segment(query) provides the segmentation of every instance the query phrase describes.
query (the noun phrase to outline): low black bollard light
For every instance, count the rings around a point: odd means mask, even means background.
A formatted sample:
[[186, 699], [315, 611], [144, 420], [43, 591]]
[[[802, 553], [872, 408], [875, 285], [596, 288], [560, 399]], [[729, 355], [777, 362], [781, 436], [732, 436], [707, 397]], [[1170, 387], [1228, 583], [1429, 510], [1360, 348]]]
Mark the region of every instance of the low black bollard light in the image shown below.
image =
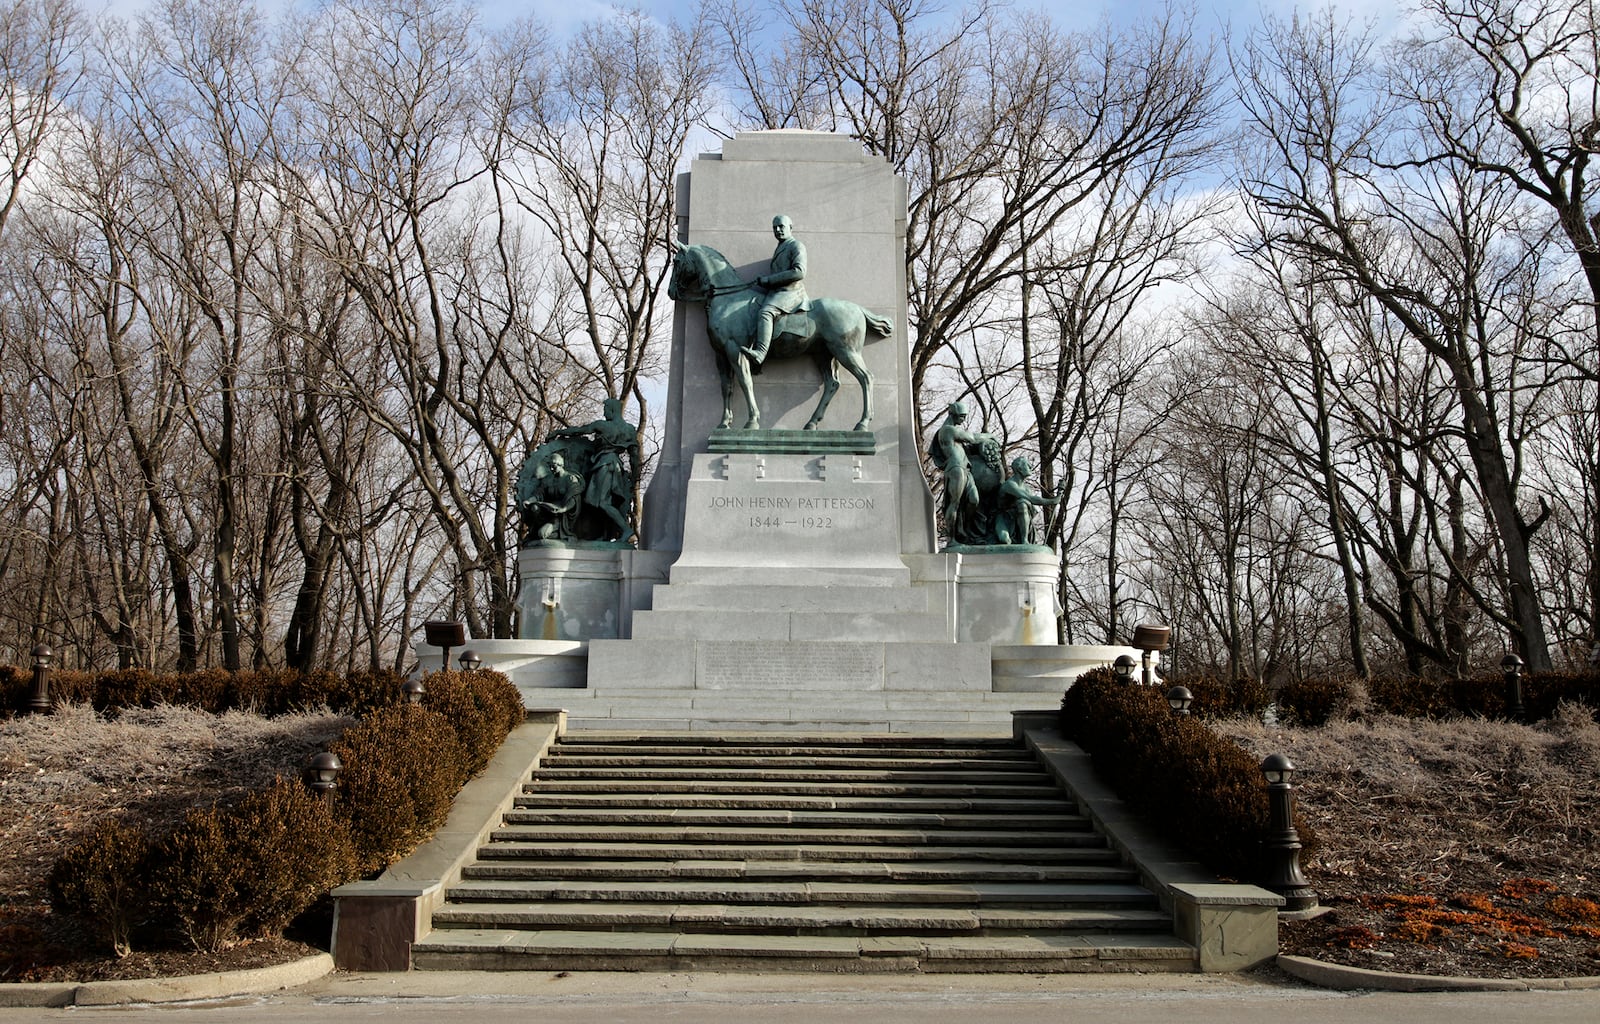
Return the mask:
[[1193, 698], [1191, 691], [1187, 687], [1180, 685], [1175, 685], [1167, 691], [1167, 700], [1170, 708], [1175, 716], [1184, 717], [1189, 716]]
[[46, 644], [41, 643], [32, 649], [32, 676], [27, 710], [31, 713], [42, 714], [49, 714], [53, 712], [53, 700], [49, 692], [49, 677], [54, 655], [53, 650]]
[[1506, 709], [1508, 718], [1518, 721], [1526, 720], [1526, 713], [1523, 696], [1522, 673], [1524, 663], [1520, 657], [1514, 653], [1508, 653], [1502, 660], [1500, 664], [1504, 676], [1506, 691]]
[[305, 774], [306, 785], [331, 809], [338, 777], [343, 768], [342, 762], [336, 754], [325, 751], [315, 755], [311, 760]]
[[1119, 682], [1126, 684], [1131, 683], [1137, 663], [1134, 658], [1124, 653], [1116, 658], [1112, 666], [1114, 674]]
[[1296, 768], [1287, 757], [1281, 754], [1271, 754], [1262, 761], [1261, 770], [1267, 782], [1270, 820], [1268, 833], [1264, 841], [1267, 861], [1264, 887], [1285, 898], [1284, 911], [1310, 910], [1318, 906], [1319, 896], [1302, 874], [1299, 857], [1302, 846], [1298, 833], [1293, 824], [1293, 791], [1292, 778]]
[[403, 682], [400, 688], [405, 703], [412, 706], [420, 704], [426, 692], [423, 682], [419, 679], [411, 678]]
[[458, 664], [461, 670], [470, 672], [475, 671], [482, 665], [482, 658], [472, 649], [468, 648], [463, 650], [458, 659]]

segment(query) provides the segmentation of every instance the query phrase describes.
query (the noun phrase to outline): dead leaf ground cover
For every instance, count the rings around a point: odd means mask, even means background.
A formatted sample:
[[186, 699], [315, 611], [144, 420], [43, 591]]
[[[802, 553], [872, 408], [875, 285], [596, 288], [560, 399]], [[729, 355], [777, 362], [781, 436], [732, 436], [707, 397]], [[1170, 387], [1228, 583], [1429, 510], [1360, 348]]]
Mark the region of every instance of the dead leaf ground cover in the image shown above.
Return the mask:
[[1214, 724], [1256, 754], [1285, 753], [1296, 763], [1299, 804], [1320, 837], [1321, 848], [1303, 861], [1305, 873], [1331, 912], [1312, 921], [1287, 924], [1280, 930], [1283, 951], [1367, 968], [1425, 974], [1488, 977], [1566, 977], [1600, 975], [1600, 729], [1586, 708], [1574, 706], [1537, 725], [1467, 719], [1429, 721], [1378, 715], [1309, 729], [1281, 728], [1242, 719]]
[[266, 717], [238, 710], [216, 715], [168, 705], [101, 715], [86, 706], [68, 705], [49, 715], [0, 720], [0, 981], [91, 980], [185, 974], [263, 966], [304, 956], [313, 950], [301, 942], [283, 940], [243, 943], [216, 954], [175, 949], [141, 950], [119, 961], [71, 923], [50, 913], [45, 879], [58, 854], [77, 836], [108, 816], [123, 814], [153, 826], [178, 819], [187, 808], [267, 785], [276, 774], [294, 775], [307, 758], [345, 730], [352, 720], [328, 712]]

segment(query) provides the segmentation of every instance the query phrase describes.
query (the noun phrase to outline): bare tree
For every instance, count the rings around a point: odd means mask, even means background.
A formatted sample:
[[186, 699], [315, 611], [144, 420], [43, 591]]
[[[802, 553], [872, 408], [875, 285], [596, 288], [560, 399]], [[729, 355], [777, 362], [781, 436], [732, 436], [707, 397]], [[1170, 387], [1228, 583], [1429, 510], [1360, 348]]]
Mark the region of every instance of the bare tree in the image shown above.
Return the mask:
[[[1575, 268], [1579, 288], [1552, 288], [1546, 295], [1554, 321], [1538, 340], [1560, 372], [1600, 380], [1600, 208], [1590, 164], [1600, 147], [1600, 29], [1593, 0], [1427, 0], [1422, 7], [1429, 17], [1397, 53], [1395, 87], [1419, 128], [1410, 159], [1419, 164], [1450, 163], [1482, 178], [1490, 188], [1512, 188], [1529, 202], [1518, 219], [1534, 226], [1527, 245], [1563, 247]], [[1593, 529], [1581, 569], [1588, 591], [1586, 619], [1592, 624], [1600, 613], [1600, 522], [1590, 521]], [[1600, 453], [1582, 467], [1581, 488], [1600, 494]], [[1513, 581], [1514, 595], [1524, 603], [1523, 584]], [[1590, 626], [1585, 637], [1592, 646], [1599, 638]]]
[[81, 15], [73, 0], [5, 0], [0, 5], [0, 88], [3, 92], [3, 108], [0, 112], [0, 164], [5, 168], [0, 181], [0, 233], [2, 233], [60, 116], [84, 74], [79, 60], [83, 31]]
[[[1545, 513], [1528, 516], [1521, 505], [1521, 440], [1545, 381], [1528, 359], [1534, 336], [1516, 317], [1531, 268], [1527, 249], [1512, 242], [1517, 203], [1508, 187], [1448, 164], [1411, 165], [1403, 159], [1411, 137], [1367, 69], [1370, 41], [1346, 34], [1327, 16], [1320, 21], [1268, 28], [1245, 47], [1240, 63], [1241, 99], [1260, 144], [1257, 168], [1245, 173], [1244, 188], [1272, 224], [1261, 244], [1281, 249], [1301, 263], [1309, 280], [1337, 283], [1371, 298], [1402, 329], [1420, 357], [1435, 361], [1452, 387], [1458, 415], [1454, 429], [1470, 464], [1473, 483], [1494, 526], [1507, 580], [1506, 602], [1479, 600], [1480, 608], [1501, 620], [1532, 667], [1545, 670], [1551, 664], [1529, 544]], [[1470, 575], [1457, 566], [1456, 580], [1465, 583]]]

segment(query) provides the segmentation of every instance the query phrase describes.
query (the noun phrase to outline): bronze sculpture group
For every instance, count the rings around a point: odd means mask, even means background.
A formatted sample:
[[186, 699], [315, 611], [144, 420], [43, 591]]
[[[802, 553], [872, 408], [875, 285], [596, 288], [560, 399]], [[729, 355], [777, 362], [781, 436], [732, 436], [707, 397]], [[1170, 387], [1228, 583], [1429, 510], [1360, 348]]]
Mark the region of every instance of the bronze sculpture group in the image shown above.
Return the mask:
[[1011, 461], [1009, 475], [1004, 474], [1002, 445], [992, 435], [972, 431], [965, 426], [969, 411], [965, 403], [957, 400], [948, 406], [946, 418], [934, 435], [929, 458], [944, 475], [943, 515], [948, 545], [957, 548], [983, 548], [1000, 546], [1035, 545], [1036, 509], [1061, 503], [1061, 495], [1043, 496], [1027, 485], [1033, 468], [1024, 456]]
[[[708, 335], [715, 354], [724, 407], [721, 428], [732, 426], [732, 387], [737, 381], [750, 412], [744, 429], [759, 429], [761, 419], [750, 379], [768, 359], [810, 355], [823, 373], [823, 394], [805, 429], [816, 429], [839, 386], [837, 367], [844, 366], [861, 384], [864, 407], [854, 430], [867, 430], [872, 416], [872, 377], [863, 360], [866, 337], [891, 335], [893, 322], [844, 299], [810, 299], [805, 288], [807, 256], [788, 216], [778, 215], [771, 224], [777, 243], [767, 272], [747, 284], [724, 255], [709, 247], [671, 241], [675, 251], [668, 295], [676, 301], [705, 302]], [[606, 399], [603, 419], [554, 431], [523, 463], [516, 489], [523, 545], [624, 544], [636, 539], [631, 524], [634, 485], [638, 477], [637, 427], [623, 419], [621, 401]], [[964, 402], [954, 401], [932, 440], [929, 459], [944, 476], [943, 516], [948, 545], [953, 549], [1034, 546], [1038, 509], [1061, 503], [1061, 495], [1042, 496], [1027, 484], [1033, 468], [1025, 457], [1013, 458], [1007, 474], [999, 440], [965, 426], [970, 411]]]
[[621, 401], [610, 397], [603, 403], [604, 419], [552, 431], [547, 441], [526, 458], [519, 474], [516, 495], [522, 525], [521, 544], [569, 545], [573, 543], [627, 544], [633, 537], [631, 521], [634, 482], [637, 478], [637, 427], [623, 419]]

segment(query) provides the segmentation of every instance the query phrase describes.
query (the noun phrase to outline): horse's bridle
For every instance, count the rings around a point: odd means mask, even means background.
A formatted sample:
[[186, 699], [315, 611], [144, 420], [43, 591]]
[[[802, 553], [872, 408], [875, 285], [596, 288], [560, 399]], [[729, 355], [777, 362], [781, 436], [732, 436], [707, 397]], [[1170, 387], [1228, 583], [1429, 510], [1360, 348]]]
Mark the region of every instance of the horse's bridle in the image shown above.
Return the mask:
[[[704, 294], [696, 296], [681, 296], [685, 301], [696, 302], [706, 302], [713, 298], [755, 288], [756, 284], [752, 282], [742, 282], [736, 285], [719, 286], [707, 282]], [[677, 258], [687, 247], [681, 247], [674, 256], [674, 263]]]

